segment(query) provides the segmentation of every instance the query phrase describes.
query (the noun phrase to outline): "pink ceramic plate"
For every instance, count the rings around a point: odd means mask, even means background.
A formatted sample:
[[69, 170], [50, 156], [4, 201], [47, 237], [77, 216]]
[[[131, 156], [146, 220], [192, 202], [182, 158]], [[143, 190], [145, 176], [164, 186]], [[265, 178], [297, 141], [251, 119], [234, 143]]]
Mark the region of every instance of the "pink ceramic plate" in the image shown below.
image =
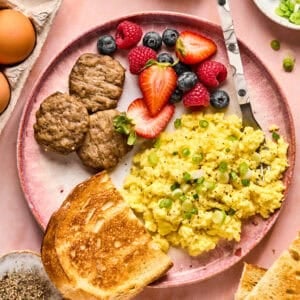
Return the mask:
[[[187, 29], [200, 32], [214, 39], [218, 46], [218, 52], [215, 59], [228, 64], [221, 28], [215, 25], [191, 16], [172, 13], [153, 12], [134, 15], [112, 21], [91, 30], [78, 38], [64, 49], [50, 64], [37, 82], [32, 94], [25, 107], [19, 130], [17, 156], [20, 181], [28, 204], [34, 216], [41, 227], [45, 228], [52, 213], [56, 210], [73, 187], [91, 175], [91, 171], [83, 167], [75, 153], [67, 156], [43, 152], [36, 142], [33, 135], [33, 125], [35, 121], [35, 113], [43, 99], [55, 91], [68, 91], [68, 75], [77, 58], [83, 53], [88, 52], [96, 53], [96, 42], [98, 37], [105, 33], [113, 34], [118, 23], [124, 19], [129, 19], [140, 24], [145, 32], [152, 30], [161, 32], [167, 27], [172, 27], [179, 30]], [[167, 287], [185, 284], [203, 280], [224, 270], [236, 263], [250, 251], [265, 235], [274, 223], [278, 216], [279, 211], [266, 221], [257, 217], [246, 222], [243, 228], [242, 237], [240, 243], [224, 243], [213, 251], [199, 257], [190, 257], [181, 250], [171, 249], [169, 253], [174, 262], [174, 266], [167, 275], [152, 286]], [[247, 80], [253, 101], [253, 105], [257, 119], [266, 131], [271, 124], [280, 124], [280, 132], [290, 144], [289, 155], [290, 169], [286, 172], [284, 180], [288, 188], [292, 175], [295, 156], [294, 131], [290, 112], [286, 101], [277, 84], [261, 62], [244, 44], [240, 45]], [[118, 110], [125, 110], [130, 102], [141, 95], [137, 83], [137, 77], [132, 75], [127, 71], [124, 91], [119, 103]], [[113, 180], [116, 185], [120, 186], [124, 177], [129, 171], [131, 154], [129, 154], [111, 174]], [[127, 51], [118, 51], [116, 58], [120, 60], [123, 65], [127, 66]], [[234, 97], [234, 92], [229, 78], [224, 88]], [[181, 113], [182, 109], [177, 109], [177, 114]], [[232, 106], [234, 111], [234, 100]]]

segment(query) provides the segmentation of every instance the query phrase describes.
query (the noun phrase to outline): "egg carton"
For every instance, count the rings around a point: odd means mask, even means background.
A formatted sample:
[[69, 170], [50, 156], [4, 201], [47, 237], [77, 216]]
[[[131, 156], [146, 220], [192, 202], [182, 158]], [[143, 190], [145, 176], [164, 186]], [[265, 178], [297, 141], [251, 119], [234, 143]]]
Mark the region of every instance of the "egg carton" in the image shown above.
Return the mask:
[[4, 67], [4, 72], [9, 82], [11, 89], [11, 98], [7, 108], [0, 116], [0, 135], [7, 122], [12, 114], [31, 70], [35, 62], [39, 56], [52, 24], [55, 16], [61, 4], [62, 0], [0, 0], [0, 9], [5, 8], [11, 8], [19, 11], [30, 18], [34, 25], [36, 32], [36, 45], [31, 55], [22, 62], [14, 66]]

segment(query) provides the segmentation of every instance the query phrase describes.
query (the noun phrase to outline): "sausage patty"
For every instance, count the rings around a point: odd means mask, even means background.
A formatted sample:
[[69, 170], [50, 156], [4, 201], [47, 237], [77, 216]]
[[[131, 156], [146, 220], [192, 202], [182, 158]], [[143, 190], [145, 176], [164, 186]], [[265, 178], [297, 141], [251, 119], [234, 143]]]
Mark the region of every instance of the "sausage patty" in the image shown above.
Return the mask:
[[82, 143], [89, 126], [89, 116], [87, 110], [83, 104], [77, 101], [75, 97], [60, 92], [56, 92], [45, 99], [41, 104], [36, 113], [36, 122], [34, 125], [34, 135], [37, 142], [47, 150], [50, 150], [64, 154], [67, 154], [77, 149]]
[[77, 151], [77, 153], [84, 165], [99, 170], [114, 168], [122, 158], [132, 147], [127, 144], [127, 137], [115, 131], [113, 123], [113, 118], [120, 113], [116, 110], [112, 109], [98, 112], [90, 115], [90, 128], [81, 147]]
[[81, 55], [73, 67], [69, 77], [69, 88], [70, 94], [75, 95], [86, 107], [90, 113], [108, 109], [115, 108], [122, 93], [125, 76], [125, 68], [116, 60], [109, 56], [85, 53], [85, 54]]

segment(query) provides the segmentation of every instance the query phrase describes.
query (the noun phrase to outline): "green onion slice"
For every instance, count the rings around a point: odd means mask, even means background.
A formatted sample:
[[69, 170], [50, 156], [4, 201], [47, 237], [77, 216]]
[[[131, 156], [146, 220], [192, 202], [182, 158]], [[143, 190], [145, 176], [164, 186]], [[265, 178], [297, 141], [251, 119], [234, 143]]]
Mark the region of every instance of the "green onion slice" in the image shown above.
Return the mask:
[[239, 173], [241, 176], [245, 176], [249, 169], [248, 164], [246, 162], [242, 162], [239, 166]]
[[219, 164], [219, 171], [223, 173], [227, 171], [228, 171], [228, 166], [227, 162], [223, 161]]
[[207, 128], [209, 124], [208, 121], [203, 119], [204, 120], [200, 120], [199, 122], [199, 126], [202, 128]]
[[224, 223], [226, 217], [226, 213], [222, 210], [218, 210], [218, 209], [213, 212], [212, 219], [213, 223], [217, 224], [221, 224]]
[[161, 199], [159, 203], [159, 207], [162, 208], [171, 208], [173, 201], [171, 199], [167, 198], [163, 199]]
[[181, 120], [182, 119], [178, 118], [174, 121], [174, 127], [177, 129], [181, 127], [182, 123], [181, 124]]

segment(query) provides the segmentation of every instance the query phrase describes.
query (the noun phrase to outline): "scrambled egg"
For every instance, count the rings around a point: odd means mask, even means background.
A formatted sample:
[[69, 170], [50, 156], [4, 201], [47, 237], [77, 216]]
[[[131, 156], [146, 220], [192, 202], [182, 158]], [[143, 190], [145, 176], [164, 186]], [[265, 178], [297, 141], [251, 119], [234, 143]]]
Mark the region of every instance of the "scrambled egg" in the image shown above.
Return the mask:
[[265, 141], [265, 136], [263, 132], [250, 127], [242, 128], [242, 121], [237, 116], [233, 115], [224, 118], [223, 113], [209, 114], [198, 112], [184, 115], [174, 122], [175, 130], [171, 132], [163, 132], [151, 147], [143, 150], [135, 155], [130, 173], [126, 178], [121, 192], [133, 210], [144, 219], [145, 226], [164, 251], [167, 251], [170, 245], [181, 247], [187, 250], [190, 255], [195, 256], [214, 248], [221, 239], [240, 241], [242, 220], [257, 214], [267, 219], [273, 212], [281, 206], [284, 188], [282, 180], [283, 173], [288, 166], [287, 157], [288, 144], [277, 134], [276, 139]]

